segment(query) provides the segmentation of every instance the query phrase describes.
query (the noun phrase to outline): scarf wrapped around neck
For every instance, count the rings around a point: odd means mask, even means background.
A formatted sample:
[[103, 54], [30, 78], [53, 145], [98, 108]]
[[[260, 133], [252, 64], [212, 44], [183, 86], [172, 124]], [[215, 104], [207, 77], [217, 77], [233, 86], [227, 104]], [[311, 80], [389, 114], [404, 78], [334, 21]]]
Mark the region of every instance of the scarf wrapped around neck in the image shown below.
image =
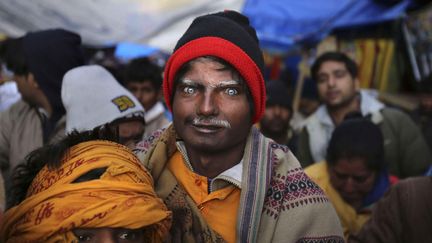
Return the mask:
[[[151, 227], [151, 237], [155, 242], [160, 242], [168, 232], [171, 224], [171, 213], [157, 196], [154, 191], [152, 178], [129, 149], [122, 145], [107, 141], [99, 141], [86, 142], [73, 146], [63, 160], [61, 168], [55, 169], [49, 169], [46, 165], [36, 176], [28, 190], [25, 200], [5, 213], [4, 221], [0, 233], [2, 242], [78, 242], [71, 230], [78, 228], [100, 228], [104, 227], [136, 229]], [[107, 168], [99, 179], [76, 183], [73, 183], [75, 179], [96, 168]]]
[[[236, 242], [338, 242], [344, 242], [340, 223], [334, 209], [322, 190], [303, 172], [298, 161], [286, 146], [279, 145], [262, 135], [257, 129], [253, 127], [248, 137], [244, 152], [241, 191], [237, 220], [236, 233], [237, 237]], [[173, 214], [173, 224], [170, 230], [171, 242], [226, 242], [217, 232], [213, 230], [205, 220], [200, 210], [192, 198], [180, 184], [167, 165], [170, 158], [177, 150], [176, 143], [179, 139], [173, 125], [165, 129], [156, 131], [145, 140], [137, 144], [134, 152], [153, 176], [155, 183], [155, 191], [164, 201]]]

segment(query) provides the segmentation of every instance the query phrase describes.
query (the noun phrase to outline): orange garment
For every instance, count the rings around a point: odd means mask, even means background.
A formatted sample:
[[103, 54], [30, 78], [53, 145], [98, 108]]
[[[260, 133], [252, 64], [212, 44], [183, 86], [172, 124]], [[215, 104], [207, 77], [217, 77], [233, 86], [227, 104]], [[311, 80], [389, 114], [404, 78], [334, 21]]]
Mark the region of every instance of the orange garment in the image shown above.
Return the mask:
[[236, 238], [236, 227], [237, 215], [240, 199], [241, 190], [235, 186], [230, 184], [226, 187], [215, 191], [208, 194], [208, 178], [195, 173], [188, 168], [182, 157], [181, 153], [178, 150], [170, 159], [168, 163], [168, 167], [180, 184], [194, 201], [201, 212], [202, 215], [211, 228], [221, 235], [223, 239], [229, 242], [235, 242]]
[[[91, 141], [72, 146], [59, 169], [50, 169], [46, 166], [38, 173], [28, 190], [26, 199], [18, 205], [6, 211], [0, 233], [0, 242], [71, 242], [77, 239], [71, 231], [76, 228], [101, 228], [105, 227], [114, 228], [121, 227], [133, 229], [139, 229], [151, 225], [155, 227], [156, 231], [151, 237], [159, 243], [168, 232], [171, 222], [171, 213], [154, 191], [152, 178], [135, 156], [128, 148], [122, 145], [107, 141]], [[103, 175], [99, 179], [76, 183], [71, 183], [78, 177], [96, 168], [107, 168]]]

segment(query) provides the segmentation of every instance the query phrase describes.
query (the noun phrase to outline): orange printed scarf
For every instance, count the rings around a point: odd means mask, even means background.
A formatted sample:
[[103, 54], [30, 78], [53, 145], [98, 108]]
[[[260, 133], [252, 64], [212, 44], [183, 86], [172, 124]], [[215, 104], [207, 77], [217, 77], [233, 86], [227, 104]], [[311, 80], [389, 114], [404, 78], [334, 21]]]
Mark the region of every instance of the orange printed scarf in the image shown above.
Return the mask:
[[[122, 145], [107, 141], [100, 140], [81, 143], [71, 148], [59, 169], [51, 170], [46, 166], [36, 176], [27, 193], [26, 199], [18, 205], [6, 211], [1, 231], [1, 242], [77, 242], [71, 230], [75, 228], [96, 228], [107, 227], [114, 228], [118, 227], [136, 229], [151, 226], [154, 232], [151, 237], [156, 241], [161, 242], [168, 232], [171, 222], [171, 213], [157, 196], [154, 191], [152, 178], [129, 149]], [[80, 176], [96, 168], [107, 168], [100, 179], [77, 183], [70, 183]]]

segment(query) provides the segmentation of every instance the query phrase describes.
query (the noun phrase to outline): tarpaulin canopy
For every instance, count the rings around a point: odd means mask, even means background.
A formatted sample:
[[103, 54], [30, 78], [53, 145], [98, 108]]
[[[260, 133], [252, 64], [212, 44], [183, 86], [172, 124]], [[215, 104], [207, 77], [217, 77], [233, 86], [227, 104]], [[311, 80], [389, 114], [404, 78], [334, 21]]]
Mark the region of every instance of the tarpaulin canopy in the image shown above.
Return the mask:
[[11, 37], [23, 36], [26, 32], [52, 28], [64, 28], [78, 33], [82, 36], [83, 42], [87, 45], [98, 47], [110, 46], [122, 42], [143, 44], [158, 48], [170, 53], [176, 42], [184, 32], [195, 17], [203, 14], [230, 9], [239, 11], [243, 5], [244, 0], [151, 0], [38, 0], [34, 1], [24, 0], [0, 0], [0, 32]]
[[368, 24], [395, 19], [403, 15], [411, 0], [392, 1], [364, 0], [256, 0], [247, 0], [244, 5], [242, 12], [250, 18], [252, 25], [256, 28], [262, 47], [279, 51], [285, 51], [299, 44], [315, 43], [323, 38], [332, 30], [336, 28]]
[[[314, 42], [321, 39], [336, 27], [350, 26], [392, 19], [402, 15], [411, 0], [258, 0], [133, 0], [39, 0], [35, 1], [21, 0], [0, 0], [0, 32], [8, 36], [15, 37], [23, 35], [29, 31], [60, 27], [79, 33], [82, 37], [85, 44], [95, 46], [105, 46], [114, 45], [121, 42], [143, 44], [163, 50], [169, 53], [177, 41], [195, 17], [203, 14], [230, 9], [240, 11], [250, 17], [252, 25], [256, 27], [259, 38], [263, 47], [267, 49], [286, 50], [300, 43]], [[396, 2], [396, 4], [381, 4], [376, 2]]]

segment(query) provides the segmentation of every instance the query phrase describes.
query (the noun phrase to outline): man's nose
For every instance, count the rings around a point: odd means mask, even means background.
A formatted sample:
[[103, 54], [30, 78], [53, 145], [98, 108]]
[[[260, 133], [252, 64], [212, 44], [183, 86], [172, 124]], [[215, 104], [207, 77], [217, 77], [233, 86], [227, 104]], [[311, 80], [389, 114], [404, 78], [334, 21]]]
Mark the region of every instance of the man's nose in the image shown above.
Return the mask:
[[346, 181], [344, 185], [343, 189], [346, 193], [350, 193], [354, 192], [355, 187], [354, 186], [354, 182], [352, 178], [350, 176]]
[[274, 108], [274, 115], [277, 116], [281, 116], [282, 112], [282, 107], [280, 105], [276, 105]]
[[105, 238], [99, 242], [103, 243], [118, 243], [118, 241], [112, 237], [110, 238]]
[[141, 91], [137, 91], [135, 94], [136, 97], [140, 100], [143, 98], [144, 94], [144, 92], [140, 90]]
[[200, 115], [207, 116], [211, 116], [217, 114], [218, 109], [217, 105], [217, 101], [216, 98], [214, 94], [208, 91], [207, 91], [203, 93], [197, 105], [197, 114]]
[[98, 243], [118, 243], [118, 241], [115, 237], [111, 232], [103, 232], [103, 234], [99, 234], [98, 237], [99, 238], [95, 241]]
[[328, 83], [328, 86], [332, 87], [336, 85], [336, 78], [332, 75], [331, 75], [328, 80], [327, 85]]

